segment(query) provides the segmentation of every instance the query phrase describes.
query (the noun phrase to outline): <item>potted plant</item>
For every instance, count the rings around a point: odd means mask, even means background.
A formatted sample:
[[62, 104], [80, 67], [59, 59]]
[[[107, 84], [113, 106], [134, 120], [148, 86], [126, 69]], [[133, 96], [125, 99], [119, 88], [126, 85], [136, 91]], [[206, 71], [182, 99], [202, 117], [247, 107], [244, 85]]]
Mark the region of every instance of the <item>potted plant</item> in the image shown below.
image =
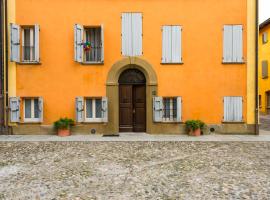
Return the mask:
[[62, 137], [66, 136], [70, 136], [70, 130], [71, 126], [75, 125], [74, 124], [74, 120], [73, 119], [65, 118], [60, 118], [58, 121], [54, 122], [54, 128], [57, 130], [58, 136], [62, 136]]
[[201, 134], [201, 130], [203, 130], [205, 126], [205, 123], [199, 120], [189, 120], [185, 122], [189, 135], [194, 136], [200, 136]]

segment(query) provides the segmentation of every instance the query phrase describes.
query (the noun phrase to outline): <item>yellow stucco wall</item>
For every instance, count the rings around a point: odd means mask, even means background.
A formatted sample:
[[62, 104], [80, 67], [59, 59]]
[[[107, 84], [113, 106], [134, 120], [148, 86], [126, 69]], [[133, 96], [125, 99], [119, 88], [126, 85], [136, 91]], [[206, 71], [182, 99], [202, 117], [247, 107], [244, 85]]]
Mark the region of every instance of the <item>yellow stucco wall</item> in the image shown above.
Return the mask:
[[[264, 114], [266, 114], [267, 109], [266, 108], [266, 102], [267, 98], [266, 93], [268, 91], [270, 91], [270, 77], [263, 79], [262, 76], [262, 61], [266, 60], [267, 61], [269, 66], [267, 67], [270, 67], [270, 42], [269, 38], [270, 34], [270, 25], [267, 25], [267, 26], [260, 30], [259, 39], [259, 59], [258, 68], [259, 90], [259, 94], [261, 97], [261, 101], [260, 112]], [[262, 39], [262, 34], [265, 32], [269, 33], [268, 34], [268, 42], [265, 44], [263, 44]], [[268, 74], [269, 76], [269, 72], [268, 70]]]
[[[254, 114], [255, 86], [254, 69], [255, 60], [252, 43], [248, 45], [247, 41], [255, 44], [255, 32], [251, 33], [255, 25], [255, 0], [234, 0], [218, 1], [214, 0], [200, 1], [172, 0], [167, 1], [161, 0], [152, 1], [114, 0], [110, 1], [102, 0], [94, 0], [90, 2], [86, 0], [58, 0], [54, 1], [42, 0], [35, 1], [29, 0], [16, 0], [16, 23], [20, 25], [27, 25], [40, 24], [40, 49], [41, 65], [17, 65], [16, 74], [12, 63], [10, 70], [11, 94], [23, 97], [43, 96], [44, 100], [44, 124], [50, 124], [61, 116], [75, 117], [75, 96], [106, 96], [106, 79], [111, 66], [117, 61], [122, 59], [121, 52], [121, 12], [143, 12], [143, 58], [149, 62], [156, 72], [158, 79], [158, 96], [183, 96], [183, 120], [199, 118], [210, 124], [220, 124], [223, 116], [223, 104], [222, 100], [224, 96], [244, 96], [244, 120], [250, 124], [254, 124]], [[73, 27], [75, 23], [86, 25], [104, 25], [105, 65], [84, 65], [74, 62], [73, 41]], [[161, 25], [178, 24], [183, 25], [183, 65], [161, 65], [161, 44], [162, 38]], [[222, 64], [222, 40], [223, 34], [222, 29], [224, 24], [243, 24], [244, 30], [244, 64]]]

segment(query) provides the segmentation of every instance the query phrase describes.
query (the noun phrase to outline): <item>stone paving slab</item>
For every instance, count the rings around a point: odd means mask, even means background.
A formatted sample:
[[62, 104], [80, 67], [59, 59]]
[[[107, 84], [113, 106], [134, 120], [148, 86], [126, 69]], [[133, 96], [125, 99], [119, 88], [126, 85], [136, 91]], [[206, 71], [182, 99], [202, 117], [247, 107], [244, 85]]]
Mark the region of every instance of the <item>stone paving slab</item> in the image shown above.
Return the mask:
[[59, 142], [64, 141], [106, 141], [111, 142], [116, 141], [114, 142], [121, 141], [135, 141], [133, 142], [140, 141], [223, 141], [221, 142], [229, 141], [260, 141], [270, 141], [270, 135], [268, 131], [263, 131], [261, 135], [257, 136], [253, 135], [209, 135], [197, 137], [193, 137], [185, 135], [151, 135], [143, 133], [124, 133], [117, 137], [102, 137], [102, 135], [74, 135], [67, 137], [61, 137], [54, 135], [0, 135], [0, 142], [25, 142], [30, 141], [34, 142], [34, 141], [38, 142], [59, 141]]
[[254, 199], [259, 200], [270, 199], [270, 142], [173, 142], [0, 142], [0, 199], [15, 200], [33, 199], [38, 200], [138, 200], [175, 200], [182, 199], [186, 200], [239, 199]]

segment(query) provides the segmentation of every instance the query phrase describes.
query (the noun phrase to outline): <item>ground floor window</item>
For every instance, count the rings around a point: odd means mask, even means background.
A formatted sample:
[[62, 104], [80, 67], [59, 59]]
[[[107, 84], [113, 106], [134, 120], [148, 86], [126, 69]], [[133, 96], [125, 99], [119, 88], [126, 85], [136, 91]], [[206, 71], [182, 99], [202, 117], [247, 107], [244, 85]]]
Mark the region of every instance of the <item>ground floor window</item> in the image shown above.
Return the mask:
[[163, 99], [163, 107], [164, 105], [163, 112], [163, 120], [166, 121], [176, 121], [177, 115], [177, 98], [173, 97], [166, 97], [164, 98]]
[[101, 121], [102, 119], [102, 99], [100, 98], [87, 98], [85, 101], [85, 117], [86, 121]]
[[25, 99], [24, 100], [24, 121], [27, 122], [38, 122], [40, 119], [39, 102], [39, 99], [37, 98], [27, 98]]

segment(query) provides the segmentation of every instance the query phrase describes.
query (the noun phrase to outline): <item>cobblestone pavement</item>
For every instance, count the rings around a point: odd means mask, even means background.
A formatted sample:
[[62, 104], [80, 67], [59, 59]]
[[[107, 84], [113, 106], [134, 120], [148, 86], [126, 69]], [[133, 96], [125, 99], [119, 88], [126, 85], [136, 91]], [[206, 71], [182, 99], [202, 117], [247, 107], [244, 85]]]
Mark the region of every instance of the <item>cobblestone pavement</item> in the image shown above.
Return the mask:
[[266, 142], [0, 142], [0, 199], [78, 199], [111, 199], [115, 200], [146, 199], [234, 199], [270, 199], [270, 143]]

